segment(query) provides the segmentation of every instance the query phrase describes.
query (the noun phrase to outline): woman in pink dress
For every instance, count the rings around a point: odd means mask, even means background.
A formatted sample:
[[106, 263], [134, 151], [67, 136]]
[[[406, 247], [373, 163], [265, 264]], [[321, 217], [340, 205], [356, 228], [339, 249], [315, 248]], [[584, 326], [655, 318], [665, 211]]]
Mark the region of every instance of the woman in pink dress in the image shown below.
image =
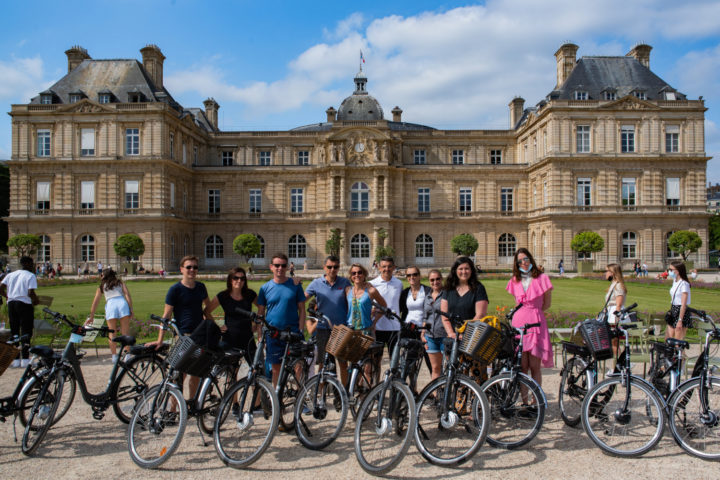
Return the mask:
[[519, 248], [514, 255], [513, 276], [508, 283], [506, 290], [515, 297], [516, 304], [521, 302], [524, 306], [516, 312], [512, 322], [513, 326], [520, 328], [525, 324], [540, 322], [540, 327], [532, 328], [525, 334], [524, 339], [522, 362], [522, 371], [530, 375], [538, 384], [542, 385], [541, 367], [549, 368], [554, 366], [552, 347], [546, 319], [544, 313], [551, 305], [551, 295], [552, 285], [548, 276], [541, 272], [529, 251], [524, 248]]

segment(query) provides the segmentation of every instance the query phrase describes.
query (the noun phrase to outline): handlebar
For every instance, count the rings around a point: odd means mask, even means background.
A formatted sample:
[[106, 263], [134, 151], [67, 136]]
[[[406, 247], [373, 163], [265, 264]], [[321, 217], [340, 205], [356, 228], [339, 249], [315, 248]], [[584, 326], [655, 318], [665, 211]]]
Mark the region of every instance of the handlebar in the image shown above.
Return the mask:
[[621, 308], [620, 310], [616, 310], [613, 315], [619, 316], [624, 315], [636, 308], [638, 305], [637, 303], [633, 303], [632, 305], [625, 307]]
[[306, 319], [314, 322], [320, 322], [325, 324], [332, 329], [333, 325], [331, 320], [323, 313], [318, 309], [316, 304], [312, 304], [314, 305], [309, 306], [307, 310], [308, 316]]
[[105, 326], [98, 327], [79, 325], [72, 322], [68, 319], [66, 315], [49, 309], [48, 307], [44, 307], [43, 312], [53, 317], [56, 323], [63, 322], [71, 327], [71, 332], [80, 335], [85, 335], [85, 333], [92, 331], [98, 331], [103, 337], [110, 333], [114, 333], [116, 331]]
[[521, 302], [514, 307], [506, 314], [506, 319], [511, 320], [516, 312], [523, 306], [523, 303]]
[[390, 318], [394, 318], [398, 320], [399, 321], [401, 321], [401, 317], [394, 312], [389, 308], [388, 307], [384, 307], [375, 301], [373, 299], [372, 303], [372, 307], [375, 308], [381, 312], [386, 316]]

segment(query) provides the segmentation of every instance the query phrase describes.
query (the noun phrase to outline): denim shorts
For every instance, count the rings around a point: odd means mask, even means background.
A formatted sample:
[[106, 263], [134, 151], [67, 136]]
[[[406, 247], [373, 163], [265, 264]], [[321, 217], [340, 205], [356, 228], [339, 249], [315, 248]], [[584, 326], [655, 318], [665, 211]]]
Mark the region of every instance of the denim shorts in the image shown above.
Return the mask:
[[427, 345], [427, 353], [441, 353], [443, 350], [443, 341], [445, 337], [431, 337], [426, 335], [425, 338]]
[[285, 349], [287, 343], [277, 338], [273, 338], [269, 335], [267, 335], [266, 340], [266, 359], [272, 364], [281, 364]]
[[107, 300], [105, 307], [105, 316], [106, 320], [119, 319], [130, 315], [130, 309], [128, 304], [126, 300], [122, 295], [117, 297], [113, 297]]

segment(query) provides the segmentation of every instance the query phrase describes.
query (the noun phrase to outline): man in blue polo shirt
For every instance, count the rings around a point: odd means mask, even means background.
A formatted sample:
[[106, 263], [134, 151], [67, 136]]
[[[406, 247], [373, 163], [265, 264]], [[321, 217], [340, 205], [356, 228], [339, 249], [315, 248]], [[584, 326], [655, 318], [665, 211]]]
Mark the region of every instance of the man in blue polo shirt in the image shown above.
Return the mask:
[[[340, 265], [340, 261], [338, 257], [331, 255], [325, 259], [325, 274], [311, 282], [305, 292], [306, 298], [316, 297], [318, 309], [332, 321], [331, 326], [318, 322], [315, 333], [318, 353], [317, 360], [318, 366], [324, 361], [326, 345], [330, 336], [332, 326], [347, 324], [348, 308], [345, 289], [352, 285], [347, 278], [338, 276]], [[343, 365], [339, 365], [341, 382], [347, 386], [347, 367], [343, 361]]]

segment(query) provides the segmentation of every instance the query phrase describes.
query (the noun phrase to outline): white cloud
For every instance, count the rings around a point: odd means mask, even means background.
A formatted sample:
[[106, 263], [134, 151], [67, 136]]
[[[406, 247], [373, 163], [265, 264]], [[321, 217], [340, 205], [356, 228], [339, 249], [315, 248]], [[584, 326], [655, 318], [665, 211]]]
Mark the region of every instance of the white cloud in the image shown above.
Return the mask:
[[337, 23], [335, 28], [332, 32], [326, 28], [323, 29], [323, 35], [326, 39], [331, 40], [341, 39], [347, 36], [353, 32], [357, 32], [362, 26], [365, 20], [363, 14], [359, 12], [354, 12], [346, 18]]
[[0, 101], [14, 103], [27, 102], [48, 86], [49, 82], [43, 80], [43, 61], [38, 57], [32, 58], [13, 58], [8, 61], [0, 61], [0, 77], [2, 80], [0, 83]]

